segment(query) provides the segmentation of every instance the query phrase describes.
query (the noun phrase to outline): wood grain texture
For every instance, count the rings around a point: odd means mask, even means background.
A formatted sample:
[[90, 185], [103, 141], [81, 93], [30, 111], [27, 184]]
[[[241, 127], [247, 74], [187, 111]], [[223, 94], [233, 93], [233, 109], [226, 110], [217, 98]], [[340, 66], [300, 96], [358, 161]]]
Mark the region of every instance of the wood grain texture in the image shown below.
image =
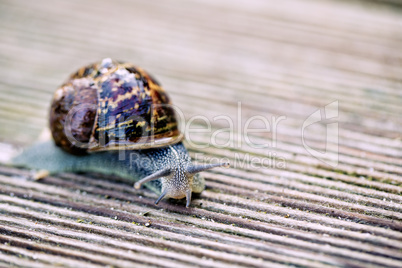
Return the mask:
[[[288, 0], [277, 3], [266, 1], [197, 1], [47, 1], [4, 0], [0, 2], [0, 140], [0, 173], [0, 266], [41, 267], [142, 267], [402, 267], [402, 52], [402, 14], [397, 1], [304, 1]], [[38, 181], [30, 180], [31, 171], [4, 165], [13, 154], [36, 141], [47, 124], [47, 114], [53, 91], [76, 69], [106, 57], [132, 62], [154, 75], [184, 114], [187, 122], [201, 116], [211, 122], [211, 132], [189, 134], [186, 143], [192, 157], [200, 162], [223, 158], [231, 160], [232, 168], [204, 172], [208, 188], [192, 201], [191, 208], [186, 209], [183, 201], [165, 201], [155, 206], [156, 195], [145, 189], [133, 190], [131, 182], [96, 174], [56, 174]], [[268, 148], [252, 148], [245, 138], [244, 128], [252, 116], [267, 119], [271, 131], [248, 134], [254, 144], [269, 144]], [[324, 106], [337, 103], [337, 117], [314, 124], [302, 133], [304, 122], [319, 109], [324, 117]], [[329, 123], [338, 123], [338, 140], [326, 141]], [[255, 120], [249, 125], [253, 128], [265, 128], [264, 120]], [[230, 127], [228, 120], [233, 121], [234, 134], [217, 131]], [[201, 119], [194, 121], [193, 128], [205, 128], [206, 124]], [[310, 150], [322, 152], [320, 159], [313, 157]]]

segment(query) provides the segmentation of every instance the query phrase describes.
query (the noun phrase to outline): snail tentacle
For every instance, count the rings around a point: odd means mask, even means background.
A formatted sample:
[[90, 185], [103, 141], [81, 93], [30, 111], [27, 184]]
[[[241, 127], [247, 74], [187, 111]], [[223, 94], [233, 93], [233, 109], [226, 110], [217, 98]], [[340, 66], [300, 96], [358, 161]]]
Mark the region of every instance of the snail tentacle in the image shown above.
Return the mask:
[[168, 192], [168, 189], [166, 189], [159, 197], [155, 202], [156, 206], [160, 201], [161, 200], [162, 200]]
[[139, 189], [144, 183], [158, 179], [162, 177], [168, 176], [171, 172], [170, 168], [165, 168], [142, 179], [134, 184], [134, 187], [135, 189]]
[[230, 163], [226, 162], [224, 163], [211, 164], [199, 165], [194, 165], [190, 166], [187, 168], [187, 172], [190, 174], [195, 174], [204, 171], [214, 168], [219, 167], [226, 167], [226, 168], [230, 167]]
[[190, 189], [186, 191], [186, 205], [187, 209], [189, 207], [191, 202], [192, 190]]

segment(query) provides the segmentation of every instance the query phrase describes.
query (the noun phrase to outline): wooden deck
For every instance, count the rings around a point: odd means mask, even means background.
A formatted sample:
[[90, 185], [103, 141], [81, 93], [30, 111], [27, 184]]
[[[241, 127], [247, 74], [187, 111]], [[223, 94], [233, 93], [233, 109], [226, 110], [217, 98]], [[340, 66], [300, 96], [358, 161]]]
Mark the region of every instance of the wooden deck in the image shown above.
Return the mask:
[[[398, 1], [306, 1], [286, 0], [281, 2], [236, 0], [232, 1], [193, 0], [165, 1], [94, 1], [2, 0], [0, 4], [0, 190], [0, 266], [39, 267], [293, 267], [402, 267], [402, 12]], [[190, 209], [186, 209], [183, 201], [166, 200], [155, 206], [156, 194], [145, 189], [135, 190], [130, 182], [97, 174], [59, 174], [37, 181], [29, 179], [32, 172], [5, 164], [11, 157], [37, 140], [47, 123], [47, 113], [52, 93], [70, 73], [82, 66], [106, 57], [128, 61], [144, 68], [157, 77], [188, 121], [199, 115], [211, 121], [212, 130], [208, 133], [191, 133], [187, 145], [193, 158], [202, 162], [215, 158], [228, 158], [233, 167], [203, 173], [207, 181], [207, 189], [192, 201]], [[245, 140], [244, 129], [254, 115], [250, 128], [264, 128], [267, 119], [269, 131], [248, 133], [252, 144], [270, 143], [267, 148], [254, 148]], [[233, 136], [214, 132], [231, 126], [219, 115], [233, 122]], [[212, 136], [218, 144], [199, 149], [197, 144], [209, 144]], [[193, 127], [206, 128], [204, 121], [195, 120]], [[314, 114], [323, 119], [308, 126]], [[232, 142], [229, 147], [217, 148], [227, 142]]]

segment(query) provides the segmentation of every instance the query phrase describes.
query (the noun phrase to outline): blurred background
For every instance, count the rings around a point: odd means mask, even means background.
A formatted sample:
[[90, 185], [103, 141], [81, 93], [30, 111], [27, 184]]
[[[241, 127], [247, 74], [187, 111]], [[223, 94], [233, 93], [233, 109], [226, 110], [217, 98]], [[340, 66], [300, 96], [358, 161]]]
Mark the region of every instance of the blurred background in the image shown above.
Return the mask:
[[[380, 4], [375, 1], [302, 1], [288, 0], [277, 3], [266, 1], [179, 1], [77, 1], [37, 1], [1, 0], [0, 5], [0, 62], [0, 140], [4, 145], [25, 146], [36, 140], [47, 123], [47, 115], [53, 91], [73, 72], [85, 65], [108, 57], [133, 63], [152, 73], [170, 94], [174, 104], [180, 107], [188, 119], [195, 115], [202, 115], [210, 119], [214, 129], [230, 126], [223, 120], [213, 120], [214, 116], [225, 115], [233, 119], [236, 132], [241, 132], [247, 119], [257, 114], [266, 118], [285, 116], [277, 130], [278, 150], [287, 158], [307, 154], [301, 141], [301, 130], [303, 123], [310, 114], [337, 100], [339, 107], [338, 117], [340, 150], [344, 155], [357, 154], [354, 150], [379, 154], [379, 157], [401, 157], [402, 71], [402, 16], [397, 1], [392, 5]], [[326, 149], [326, 121], [306, 129], [306, 141], [311, 147], [322, 151]], [[257, 143], [258, 138], [272, 141], [273, 131], [252, 135]], [[250, 126], [254, 128], [264, 128], [264, 122], [255, 119]], [[211, 133], [192, 137], [201, 143], [210, 137]], [[228, 137], [223, 132], [219, 137], [224, 144]], [[237, 112], [240, 104], [243, 112]], [[202, 126], [203, 121], [195, 121]]]

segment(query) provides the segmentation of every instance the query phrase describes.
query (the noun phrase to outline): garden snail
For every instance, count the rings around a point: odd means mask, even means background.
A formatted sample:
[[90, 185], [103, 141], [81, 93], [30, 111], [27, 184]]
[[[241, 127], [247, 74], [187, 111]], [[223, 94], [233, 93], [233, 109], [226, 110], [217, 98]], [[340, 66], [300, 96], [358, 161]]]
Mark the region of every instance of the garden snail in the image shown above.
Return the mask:
[[36, 169], [44, 169], [52, 173], [67, 171], [72, 172], [98, 172], [116, 175], [136, 181], [135, 188], [139, 188], [143, 184], [160, 195], [155, 204], [165, 197], [180, 199], [186, 197], [186, 207], [190, 205], [192, 192], [201, 193], [205, 186], [204, 178], [197, 173], [216, 167], [224, 166], [229, 167], [228, 163], [193, 165], [190, 157], [182, 142], [183, 137], [178, 129], [178, 122], [168, 96], [155, 79], [143, 70], [129, 63], [118, 62], [107, 58], [98, 63], [89, 65], [78, 70], [55, 92], [51, 107], [49, 122], [54, 142], [50, 141], [34, 145], [14, 159], [14, 163]]

